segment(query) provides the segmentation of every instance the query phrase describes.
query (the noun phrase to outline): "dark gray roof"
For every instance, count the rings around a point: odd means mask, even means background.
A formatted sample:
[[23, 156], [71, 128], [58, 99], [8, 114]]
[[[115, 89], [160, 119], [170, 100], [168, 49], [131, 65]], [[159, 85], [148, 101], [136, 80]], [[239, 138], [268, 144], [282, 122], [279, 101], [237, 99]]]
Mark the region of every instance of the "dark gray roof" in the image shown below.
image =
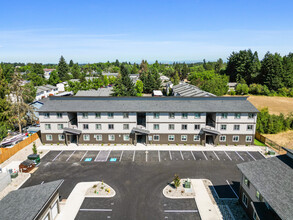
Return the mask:
[[36, 219], [44, 207], [47, 202], [55, 193], [59, 188], [63, 182], [63, 180], [59, 180], [51, 182], [45, 183], [41, 185], [37, 185], [16, 190], [11, 192], [0, 201], [0, 207], [1, 219], [10, 220], [18, 220], [22, 219], [31, 220]]
[[247, 99], [247, 97], [171, 97], [99, 97], [82, 97], [74, 96], [72, 97], [50, 97], [50, 101], [47, 102], [37, 111], [42, 112], [226, 112], [230, 113], [237, 112], [247, 112], [254, 113], [259, 112]]
[[97, 90], [79, 90], [76, 94], [75, 96], [111, 96], [111, 95], [113, 92], [113, 87], [109, 87], [105, 88], [100, 88]]
[[63, 129], [65, 133], [66, 132], [76, 134], [81, 134], [82, 131], [80, 130], [75, 129], [71, 128], [65, 128]]
[[202, 131], [208, 133], [219, 135], [221, 134], [219, 131], [205, 128], [202, 128]]
[[237, 165], [240, 170], [247, 178], [256, 189], [260, 192], [263, 197], [277, 214], [279, 215], [281, 219], [286, 220], [293, 220], [293, 183], [293, 159], [286, 155], [283, 155], [265, 159], [239, 164]]
[[135, 132], [141, 133], [144, 134], [150, 134], [150, 131], [145, 129], [139, 128], [133, 128], [132, 131]]
[[175, 96], [195, 97], [214, 97], [217, 96], [213, 94], [202, 90], [199, 88], [193, 85], [186, 83], [185, 84], [184, 82], [177, 85], [173, 86], [173, 92]]

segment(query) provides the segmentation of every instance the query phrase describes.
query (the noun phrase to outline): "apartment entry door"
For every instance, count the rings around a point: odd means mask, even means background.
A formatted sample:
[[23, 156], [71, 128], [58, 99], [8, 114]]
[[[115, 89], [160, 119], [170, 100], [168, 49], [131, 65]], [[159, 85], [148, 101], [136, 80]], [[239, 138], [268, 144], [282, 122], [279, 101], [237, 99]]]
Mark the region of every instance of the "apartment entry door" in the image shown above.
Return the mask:
[[214, 142], [214, 136], [212, 135], [206, 135], [206, 144], [212, 144], [213, 146]]
[[142, 134], [137, 134], [136, 138], [137, 136], [137, 143], [146, 144], [146, 135]]

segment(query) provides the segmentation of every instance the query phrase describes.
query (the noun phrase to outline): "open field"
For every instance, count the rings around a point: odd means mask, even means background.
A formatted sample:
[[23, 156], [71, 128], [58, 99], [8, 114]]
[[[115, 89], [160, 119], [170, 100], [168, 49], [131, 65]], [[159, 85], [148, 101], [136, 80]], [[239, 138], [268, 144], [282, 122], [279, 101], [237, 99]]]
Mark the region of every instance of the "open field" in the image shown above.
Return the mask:
[[280, 145], [285, 147], [293, 149], [293, 130], [289, 130], [291, 131], [282, 132], [277, 134], [264, 134], [262, 135], [270, 139]]
[[263, 96], [259, 96], [249, 95], [249, 96], [248, 100], [259, 110], [261, 110], [263, 108], [268, 107], [270, 114], [277, 114], [277, 115], [281, 113], [285, 114], [285, 115], [291, 112], [293, 112], [293, 98], [285, 97], [281, 97], [273, 96], [275, 97]]

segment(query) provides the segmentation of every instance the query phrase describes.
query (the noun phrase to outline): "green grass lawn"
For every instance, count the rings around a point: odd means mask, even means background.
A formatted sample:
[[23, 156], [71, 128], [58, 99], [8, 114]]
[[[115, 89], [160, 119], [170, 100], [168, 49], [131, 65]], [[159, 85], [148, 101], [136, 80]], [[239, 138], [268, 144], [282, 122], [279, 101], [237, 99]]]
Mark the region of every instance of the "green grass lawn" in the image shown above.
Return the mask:
[[256, 139], [254, 139], [254, 144], [258, 146], [267, 146], [265, 144], [261, 142]]

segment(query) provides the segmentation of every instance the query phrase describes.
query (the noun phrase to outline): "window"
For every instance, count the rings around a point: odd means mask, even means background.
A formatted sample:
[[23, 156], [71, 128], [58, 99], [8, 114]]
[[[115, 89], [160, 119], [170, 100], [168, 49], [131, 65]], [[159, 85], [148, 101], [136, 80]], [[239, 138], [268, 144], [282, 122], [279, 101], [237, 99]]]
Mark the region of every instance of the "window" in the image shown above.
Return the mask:
[[65, 140], [65, 136], [63, 134], [59, 134], [58, 137], [59, 141], [61, 141]]
[[250, 186], [250, 182], [244, 175], [244, 183], [248, 188]]
[[52, 135], [48, 134], [46, 136], [46, 140], [48, 141], [52, 141]]
[[202, 116], [201, 115], [200, 113], [195, 113], [195, 118], [198, 119]]
[[227, 125], [221, 125], [221, 130], [226, 130], [227, 129]]
[[256, 212], [254, 210], [253, 212], [253, 219], [256, 220], [260, 220], [259, 217], [258, 217]]
[[174, 119], [175, 117], [175, 113], [169, 113], [169, 117], [170, 119]]
[[84, 135], [83, 136], [83, 140], [85, 141], [89, 141], [90, 139], [90, 135], [86, 134]]
[[52, 219], [56, 219], [56, 217], [58, 214], [58, 202], [56, 201], [52, 207], [51, 210], [52, 215]]
[[247, 125], [247, 130], [251, 131], [252, 129], [253, 131], [253, 125]]
[[102, 135], [96, 135], [96, 140], [98, 141], [102, 141]]
[[246, 136], [246, 142], [252, 142], [252, 136]]
[[50, 113], [44, 113], [44, 118], [50, 118]]
[[62, 116], [63, 118], [62, 113], [57, 113], [57, 118], [62, 118]]
[[100, 124], [96, 124], [96, 130], [101, 130], [102, 129], [102, 125]]
[[187, 135], [181, 135], [181, 141], [187, 141]]
[[123, 118], [129, 118], [129, 113], [123, 113]]
[[45, 124], [45, 130], [51, 130], [51, 124]]
[[241, 114], [239, 113], [235, 113], [235, 119], [240, 119], [241, 118]]
[[226, 136], [225, 135], [221, 135], [219, 139], [221, 143], [222, 142], [225, 142], [226, 140]]
[[240, 130], [240, 125], [234, 125], [234, 130]]
[[123, 135], [123, 140], [125, 141], [129, 141], [129, 138], [130, 140], [128, 133], [127, 135]]
[[63, 128], [63, 124], [57, 124], [57, 128], [58, 130], [62, 130]]
[[200, 130], [200, 125], [199, 124], [195, 124], [194, 127], [195, 130]]
[[88, 130], [89, 129], [89, 125], [87, 124], [83, 124], [83, 128], [84, 130]]
[[250, 119], [254, 118], [254, 114], [252, 113], [248, 113], [248, 118]]
[[248, 204], [248, 200], [244, 192], [243, 194], [242, 201], [245, 207], [247, 208]]
[[200, 141], [200, 136], [198, 135], [194, 135], [194, 141]]
[[153, 127], [154, 130], [159, 130], [159, 124], [154, 124]]
[[123, 124], [123, 130], [128, 130], [129, 128], [129, 124]]
[[114, 119], [114, 113], [108, 113], [108, 118], [112, 119], [113, 117]]
[[108, 134], [108, 140], [111, 141], [115, 141], [115, 135], [114, 134], [110, 134], [109, 136]]
[[114, 128], [114, 124], [108, 124], [108, 128], [109, 130], [113, 130]]
[[88, 113], [82, 113], [82, 118], [87, 119], [88, 117]]
[[226, 113], [222, 113], [221, 116], [222, 119], [227, 119], [228, 114]]
[[262, 197], [259, 191], [256, 191], [256, 198], [260, 201], [262, 201]]
[[158, 135], [154, 135], [153, 138], [154, 141], [159, 141], [160, 140], [160, 136]]
[[182, 113], [182, 119], [187, 119], [188, 118], [188, 114], [186, 113]]
[[155, 119], [159, 119], [160, 115], [159, 113], [154, 113], [154, 117]]
[[233, 140], [232, 138], [233, 142], [239, 142], [239, 136], [233, 136]]
[[169, 130], [174, 130], [175, 129], [175, 125], [173, 124], [169, 124]]
[[101, 113], [95, 113], [95, 118], [96, 118], [100, 119], [101, 117]]
[[181, 127], [182, 130], [187, 130], [187, 125], [185, 124], [184, 123]]
[[175, 140], [175, 136], [173, 135], [168, 135], [168, 141], [174, 141]]

